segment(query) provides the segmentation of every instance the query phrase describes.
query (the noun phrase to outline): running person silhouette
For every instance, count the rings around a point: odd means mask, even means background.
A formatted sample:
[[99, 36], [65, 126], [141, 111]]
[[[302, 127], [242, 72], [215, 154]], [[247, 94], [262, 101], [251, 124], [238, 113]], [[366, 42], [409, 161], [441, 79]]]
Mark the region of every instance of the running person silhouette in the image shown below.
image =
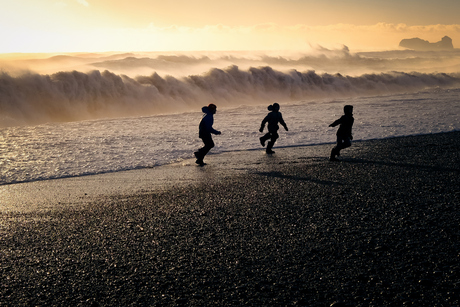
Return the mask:
[[273, 105], [268, 106], [268, 110], [271, 111], [263, 120], [260, 127], [259, 132], [263, 132], [266, 123], [268, 122], [268, 132], [264, 136], [260, 137], [260, 142], [263, 147], [265, 147], [265, 142], [270, 139], [267, 145], [266, 152], [268, 154], [273, 154], [274, 152], [272, 149], [276, 141], [279, 137], [278, 132], [279, 128], [278, 123], [282, 125], [287, 132], [288, 130], [287, 126], [283, 119], [281, 112], [279, 112], [280, 107], [278, 103], [274, 103]]
[[351, 141], [353, 140], [352, 131], [352, 127], [354, 122], [353, 113], [353, 106], [347, 104], [344, 108], [344, 112], [345, 114], [328, 126], [333, 127], [340, 125], [340, 126], [336, 133], [337, 137], [337, 143], [335, 147], [331, 151], [330, 161], [340, 161], [335, 157], [340, 155], [340, 150], [351, 146]]
[[196, 159], [196, 164], [201, 165], [199, 166], [204, 166], [205, 164], [203, 160], [205, 156], [215, 145], [212, 138], [211, 134], [221, 135], [221, 132], [216, 130], [212, 127], [214, 120], [213, 116], [216, 112], [217, 108], [215, 104], [210, 104], [202, 108], [202, 112], [205, 114], [200, 122], [199, 127], [199, 138], [201, 138], [204, 144], [204, 146], [194, 153]]

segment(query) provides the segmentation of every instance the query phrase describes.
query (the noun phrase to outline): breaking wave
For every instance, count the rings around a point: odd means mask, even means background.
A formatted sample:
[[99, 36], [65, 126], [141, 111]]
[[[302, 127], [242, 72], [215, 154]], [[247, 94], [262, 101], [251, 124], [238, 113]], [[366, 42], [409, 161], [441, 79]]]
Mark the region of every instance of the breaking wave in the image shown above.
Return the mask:
[[305, 100], [330, 99], [359, 96], [369, 96], [421, 91], [427, 88], [439, 87], [444, 88], [460, 86], [460, 73], [412, 73], [396, 72], [350, 76], [338, 74], [319, 74], [314, 71], [301, 72], [296, 70], [283, 72], [268, 66], [243, 70], [234, 65], [224, 69], [213, 68], [204, 74], [196, 74], [185, 77], [161, 76], [157, 73], [147, 76], [130, 77], [107, 71], [96, 70], [86, 73], [76, 71], [60, 72], [48, 75], [33, 73], [26, 73], [15, 76], [6, 72], [0, 73], [0, 126], [29, 125], [59, 121], [74, 121], [97, 118], [144, 115], [195, 110], [208, 103], [215, 103], [224, 108], [244, 104], [254, 104], [278, 101], [283, 102]]

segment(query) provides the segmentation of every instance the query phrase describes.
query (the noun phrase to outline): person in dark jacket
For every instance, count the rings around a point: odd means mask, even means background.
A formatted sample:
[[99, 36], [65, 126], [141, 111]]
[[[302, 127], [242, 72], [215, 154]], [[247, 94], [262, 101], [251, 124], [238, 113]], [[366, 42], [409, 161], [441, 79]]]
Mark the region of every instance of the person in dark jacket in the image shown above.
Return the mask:
[[332, 149], [330, 159], [332, 161], [340, 161], [335, 157], [340, 155], [340, 150], [351, 146], [351, 140], [353, 140], [352, 131], [352, 127], [354, 122], [353, 113], [353, 106], [347, 104], [344, 108], [344, 115], [337, 120], [328, 126], [333, 127], [340, 125], [336, 133], [337, 137], [337, 142], [336, 146]]
[[216, 130], [212, 127], [214, 120], [213, 116], [216, 112], [216, 105], [210, 104], [202, 108], [202, 112], [205, 113], [199, 125], [199, 138], [201, 138], [205, 146], [201, 148], [196, 152], [194, 154], [196, 158], [196, 163], [201, 166], [206, 165], [203, 161], [205, 156], [215, 145], [212, 138], [211, 134], [221, 135], [221, 132]]
[[259, 132], [263, 132], [266, 123], [268, 122], [268, 133], [261, 137], [260, 140], [262, 146], [265, 147], [265, 142], [270, 139], [267, 145], [266, 152], [268, 154], [273, 154], [274, 152], [272, 149], [275, 143], [279, 136], [277, 131], [279, 130], [278, 122], [282, 125], [287, 132], [288, 130], [287, 126], [283, 119], [281, 112], [279, 112], [280, 107], [278, 103], [273, 103], [275, 104], [269, 106], [267, 110], [271, 111], [263, 120], [260, 127]]

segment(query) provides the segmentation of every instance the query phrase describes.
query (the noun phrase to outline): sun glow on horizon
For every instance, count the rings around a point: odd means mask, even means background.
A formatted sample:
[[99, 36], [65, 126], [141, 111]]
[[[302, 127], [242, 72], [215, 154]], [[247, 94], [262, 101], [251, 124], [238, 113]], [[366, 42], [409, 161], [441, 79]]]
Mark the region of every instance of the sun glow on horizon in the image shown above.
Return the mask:
[[[122, 52], [137, 51], [200, 51], [204, 50], [215, 51], [240, 50], [306, 50], [311, 45], [319, 45], [331, 48], [336, 48], [343, 45], [349, 46], [352, 50], [381, 50], [398, 49], [399, 42], [405, 38], [421, 37], [432, 42], [438, 41], [446, 35], [452, 38], [456, 48], [460, 39], [460, 25], [408, 26], [404, 24], [397, 25], [380, 23], [375, 25], [367, 26], [360, 26], [343, 24], [313, 27], [304, 25], [298, 25], [290, 27], [284, 27], [274, 24], [264, 24], [247, 27], [231, 27], [222, 25], [208, 26], [200, 28], [180, 27], [174, 26], [162, 28], [151, 25], [143, 29], [125, 28], [100, 28], [88, 30], [63, 30], [57, 29], [52, 31], [23, 29], [0, 30], [4, 43], [0, 48], [0, 53], [16, 53], [91, 52], [101, 52], [118, 51]], [[376, 33], [379, 33], [379, 39], [375, 40]]]
[[[0, 46], [0, 53], [74, 52], [143, 51], [258, 50], [306, 50], [311, 45], [319, 45], [331, 48], [345, 45], [354, 50], [380, 50], [397, 49], [400, 39], [418, 37], [434, 43], [447, 35], [453, 39], [454, 47], [458, 47], [460, 39], [460, 25], [452, 22], [449, 13], [460, 7], [460, 2], [441, 0], [434, 7], [408, 0], [402, 4], [395, 0], [388, 0], [385, 5], [358, 0], [332, 1], [262, 0], [245, 1], [241, 0], [225, 1], [198, 0], [193, 3], [177, 0], [165, 2], [153, 0], [134, 0], [129, 2], [118, 0], [43, 0], [39, 2], [32, 0], [21, 0], [4, 3], [0, 12], [0, 36], [3, 40]], [[430, 9], [434, 15], [441, 10], [446, 13], [438, 18], [447, 24], [433, 23], [436, 19], [432, 16], [428, 19], [431, 23], [415, 23], [421, 21], [420, 16], [414, 16]], [[413, 5], [411, 14], [402, 14], [400, 9], [406, 9]], [[452, 10], [446, 10], [441, 6], [448, 3]]]

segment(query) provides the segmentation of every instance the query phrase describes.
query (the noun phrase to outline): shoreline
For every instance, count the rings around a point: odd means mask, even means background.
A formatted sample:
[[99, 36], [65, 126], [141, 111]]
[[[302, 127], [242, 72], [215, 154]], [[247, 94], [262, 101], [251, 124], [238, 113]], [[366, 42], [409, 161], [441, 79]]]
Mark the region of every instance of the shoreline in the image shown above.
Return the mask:
[[[103, 197], [128, 195], [148, 191], [167, 189], [169, 185], [186, 185], [196, 180], [197, 168], [190, 171], [190, 167], [196, 166], [193, 158], [154, 167], [69, 177], [12, 183], [0, 185], [0, 212], [31, 212], [37, 210], [52, 210], [58, 203], [62, 208], [66, 205], [89, 203]], [[202, 174], [206, 168], [219, 172], [225, 176], [243, 172], [245, 168], [249, 170], [267, 161], [281, 159], [287, 164], [298, 159], [309, 158], [327, 161], [331, 150], [335, 143], [322, 143], [314, 144], [274, 147], [279, 151], [274, 156], [266, 156], [263, 147], [243, 150], [227, 151], [216, 153], [211, 152], [206, 156], [206, 161], [213, 161], [202, 169], [198, 168], [198, 174]], [[380, 139], [358, 140], [353, 142], [352, 148], [344, 149], [344, 155], [352, 156], [346, 152], [356, 150], [368, 142], [376, 142], [403, 138], [424, 137], [455, 133], [460, 133], [460, 131], [453, 131], [439, 133], [391, 137]], [[238, 157], [233, 164], [228, 162], [233, 157]], [[287, 150], [291, 153], [292, 157], [286, 154]]]
[[[9, 182], [0, 183], [0, 187], [21, 184], [32, 184], [38, 182], [43, 182], [59, 180], [64, 180], [89, 177], [94, 176], [108, 176], [115, 175], [120, 173], [142, 171], [180, 164], [187, 165], [189, 160], [193, 158], [181, 158], [176, 161], [172, 161], [164, 164], [160, 164], [152, 166], [110, 171], [77, 175], [71, 175], [62, 177], [44, 178], [32, 180]], [[427, 133], [392, 136], [381, 138], [377, 138], [353, 140], [353, 144], [356, 144], [364, 142], [384, 140], [397, 138], [414, 137], [434, 135], [460, 132], [460, 130], [451, 130], [453, 131], [443, 132]], [[275, 146], [275, 148], [283, 149], [296, 148], [318, 147], [323, 146], [335, 146], [335, 142], [321, 142], [319, 143], [305, 144], [293, 145]], [[224, 150], [220, 152], [216, 152], [212, 150], [210, 152], [207, 156], [208, 157], [224, 154], [238, 153], [243, 152], [257, 152], [265, 150], [261, 147], [253, 148], [229, 150]]]
[[[113, 176], [92, 176], [50, 183], [29, 185], [21, 189], [29, 193], [31, 202], [51, 192], [44, 205], [22, 210], [1, 210], [0, 270], [1, 274], [0, 305], [95, 306], [123, 305], [144, 306], [229, 306], [240, 305], [263, 306], [400, 306], [454, 306], [460, 304], [459, 226], [460, 179], [460, 132], [445, 133], [356, 142], [342, 152], [341, 163], [327, 161], [333, 144], [296, 148], [274, 148], [276, 155], [268, 156], [263, 151], [223, 153], [207, 157], [205, 167], [194, 166], [194, 160], [153, 169], [139, 170]], [[54, 195], [73, 190], [60, 202]]]

